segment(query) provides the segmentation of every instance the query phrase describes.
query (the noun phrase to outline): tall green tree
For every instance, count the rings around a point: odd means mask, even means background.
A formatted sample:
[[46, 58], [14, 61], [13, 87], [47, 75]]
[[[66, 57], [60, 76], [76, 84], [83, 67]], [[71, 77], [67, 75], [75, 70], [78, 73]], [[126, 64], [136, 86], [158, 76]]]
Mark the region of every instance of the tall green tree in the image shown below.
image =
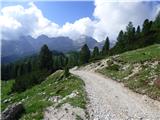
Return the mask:
[[143, 28], [142, 31], [144, 36], [149, 34], [150, 30], [151, 30], [152, 22], [153, 21], [148, 21], [150, 20], [146, 19], [143, 24]]
[[138, 25], [137, 29], [136, 30], [136, 39], [139, 39], [140, 38], [141, 30], [140, 26]]
[[132, 22], [129, 22], [128, 26], [126, 28], [126, 34], [125, 41], [126, 41], [125, 45], [126, 43], [125, 48], [126, 50], [130, 50], [134, 47], [135, 39], [135, 27], [134, 27]]
[[144, 40], [143, 38], [144, 44], [143, 45], [145, 46], [150, 45], [154, 43], [154, 39], [155, 39], [153, 35], [152, 36], [153, 32], [152, 34], [152, 28], [151, 30], [152, 26], [152, 21], [150, 21], [147, 19], [146, 19], [143, 24], [142, 35], [143, 33]]
[[27, 73], [30, 73], [32, 69], [31, 62], [32, 61], [28, 61], [27, 64], [26, 68], [27, 66]]
[[39, 62], [40, 60], [39, 64], [41, 70], [42, 69], [52, 70], [53, 69], [52, 65], [53, 67], [52, 53], [49, 49], [47, 45], [43, 45], [45, 46], [42, 46], [39, 56]]
[[21, 75], [25, 74], [25, 69], [24, 64], [20, 64], [18, 70], [18, 76], [23, 76]]
[[92, 54], [92, 58], [97, 58], [95, 57], [99, 56], [99, 48], [96, 46], [95, 46]]
[[110, 45], [109, 38], [107, 37], [104, 45], [102, 49], [102, 55], [108, 55], [109, 53], [109, 49]]
[[78, 66], [79, 64], [79, 53], [77, 52], [70, 52], [67, 57], [68, 57], [68, 65], [69, 67]]
[[115, 52], [114, 50], [115, 53], [120, 53], [124, 51], [125, 51], [125, 45], [124, 32], [121, 30], [118, 35], [116, 44], [114, 48], [115, 48]]
[[90, 56], [90, 51], [86, 43], [81, 49], [80, 54], [80, 64], [84, 64], [89, 62]]
[[154, 35], [154, 38], [153, 38], [155, 41], [155, 43], [160, 43], [160, 10], [157, 15], [155, 20], [152, 25], [152, 28], [151, 28], [153, 32], [152, 35]]

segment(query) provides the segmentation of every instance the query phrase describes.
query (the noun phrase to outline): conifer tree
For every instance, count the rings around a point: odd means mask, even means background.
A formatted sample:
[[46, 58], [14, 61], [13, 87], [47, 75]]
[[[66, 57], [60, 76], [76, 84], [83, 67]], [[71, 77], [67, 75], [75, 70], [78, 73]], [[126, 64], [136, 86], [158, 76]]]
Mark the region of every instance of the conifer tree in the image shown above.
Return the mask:
[[49, 50], [47, 45], [43, 45], [45, 46], [42, 46], [39, 57], [40, 63], [39, 62], [40, 69], [52, 70], [53, 61], [52, 58], [52, 52]]
[[90, 56], [90, 51], [86, 43], [81, 49], [80, 54], [80, 64], [84, 64], [89, 62]]
[[92, 58], [96, 58], [99, 54], [99, 49], [96, 45], [96, 48], [95, 46], [92, 54]]
[[107, 37], [104, 45], [102, 49], [102, 55], [108, 55], [109, 53], [109, 44], [110, 46], [109, 38]]

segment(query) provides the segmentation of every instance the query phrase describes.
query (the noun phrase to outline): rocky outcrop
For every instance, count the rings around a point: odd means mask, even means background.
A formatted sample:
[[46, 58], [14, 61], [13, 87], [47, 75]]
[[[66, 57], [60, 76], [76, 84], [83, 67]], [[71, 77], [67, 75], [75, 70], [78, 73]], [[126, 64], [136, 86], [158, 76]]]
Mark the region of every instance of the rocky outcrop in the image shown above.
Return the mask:
[[16, 103], [12, 105], [5, 109], [2, 113], [2, 120], [18, 120], [22, 114], [25, 110], [23, 104], [21, 103]]

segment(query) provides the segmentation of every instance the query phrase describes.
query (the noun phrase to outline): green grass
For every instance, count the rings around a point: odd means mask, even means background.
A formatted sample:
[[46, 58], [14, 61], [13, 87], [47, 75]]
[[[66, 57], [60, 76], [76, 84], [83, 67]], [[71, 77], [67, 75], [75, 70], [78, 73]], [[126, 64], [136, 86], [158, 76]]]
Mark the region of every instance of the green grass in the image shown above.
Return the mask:
[[[99, 72], [111, 78], [120, 82], [122, 82], [128, 87], [134, 91], [139, 93], [148, 95], [149, 96], [154, 99], [160, 100], [160, 89], [154, 85], [154, 79], [157, 79], [160, 74], [160, 64], [155, 65], [153, 68], [152, 63], [158, 61], [160, 62], [160, 45], [158, 44], [156, 44], [148, 47], [132, 51], [121, 54], [117, 57], [116, 58], [110, 57], [109, 58], [112, 62], [108, 64], [109, 66], [98, 71]], [[132, 74], [134, 68], [135, 70], [136, 66], [137, 63], [141, 68], [137, 73], [130, 77], [129, 78], [128, 76]], [[128, 68], [126, 69], [121, 69], [125, 66], [127, 66], [128, 64]], [[113, 62], [116, 61], [116, 62], [121, 65], [117, 67], [116, 63]], [[124, 79], [127, 78], [129, 79]]]
[[[68, 99], [67, 99], [60, 104], [61, 105], [67, 102], [76, 107], [78, 107], [85, 108], [86, 104], [86, 95], [84, 91], [84, 84], [82, 80], [72, 75], [71, 74], [68, 78], [64, 78], [63, 76], [64, 72], [62, 71], [56, 71], [58, 72], [54, 73], [51, 75], [44, 81], [40, 84], [35, 86], [30, 89], [26, 90], [25, 92], [19, 93], [9, 94], [12, 86], [14, 82], [14, 80], [13, 80], [6, 82], [2, 81], [2, 96], [1, 107], [3, 111], [8, 105], [9, 105], [15, 102], [17, 102], [22, 101], [22, 102], [24, 105], [26, 112], [22, 117], [21, 119], [24, 120], [39, 120], [43, 118], [43, 113], [46, 107], [53, 105], [55, 104], [51, 101], [49, 101], [49, 98], [53, 96], [60, 96], [64, 97], [67, 95], [71, 94], [75, 90], [79, 92], [79, 94], [75, 97]], [[3, 103], [4, 99], [5, 101], [7, 99], [11, 99], [11, 101], [7, 103]]]
[[130, 66], [129, 67], [127, 70], [117, 70], [111, 69], [112, 67], [111, 68], [109, 67], [103, 69], [98, 71], [99, 72], [109, 77], [110, 77], [115, 80], [119, 81], [123, 81], [123, 78], [127, 77], [130, 73], [131, 75], [132, 69], [133, 66], [132, 65]]
[[6, 99], [4, 98], [8, 97], [9, 92], [10, 94], [11, 88], [12, 86], [15, 81], [14, 80], [10, 80], [8, 81], [2, 81], [1, 84], [1, 91], [4, 91], [2, 92], [1, 93], [1, 99]]
[[124, 62], [133, 63], [142, 62], [150, 60], [160, 60], [160, 46], [159, 44], [155, 44], [157, 45], [154, 45], [144, 48], [131, 51], [127, 52], [124, 53], [120, 55], [118, 59]]

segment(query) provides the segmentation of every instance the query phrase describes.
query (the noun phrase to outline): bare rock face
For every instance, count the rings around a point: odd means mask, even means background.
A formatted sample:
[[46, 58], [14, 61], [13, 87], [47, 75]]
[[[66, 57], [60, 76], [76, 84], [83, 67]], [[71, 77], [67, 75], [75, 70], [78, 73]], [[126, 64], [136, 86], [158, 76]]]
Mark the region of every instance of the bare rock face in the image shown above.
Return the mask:
[[22, 103], [16, 103], [12, 105], [5, 109], [2, 113], [2, 120], [18, 120], [24, 111], [24, 107]]

